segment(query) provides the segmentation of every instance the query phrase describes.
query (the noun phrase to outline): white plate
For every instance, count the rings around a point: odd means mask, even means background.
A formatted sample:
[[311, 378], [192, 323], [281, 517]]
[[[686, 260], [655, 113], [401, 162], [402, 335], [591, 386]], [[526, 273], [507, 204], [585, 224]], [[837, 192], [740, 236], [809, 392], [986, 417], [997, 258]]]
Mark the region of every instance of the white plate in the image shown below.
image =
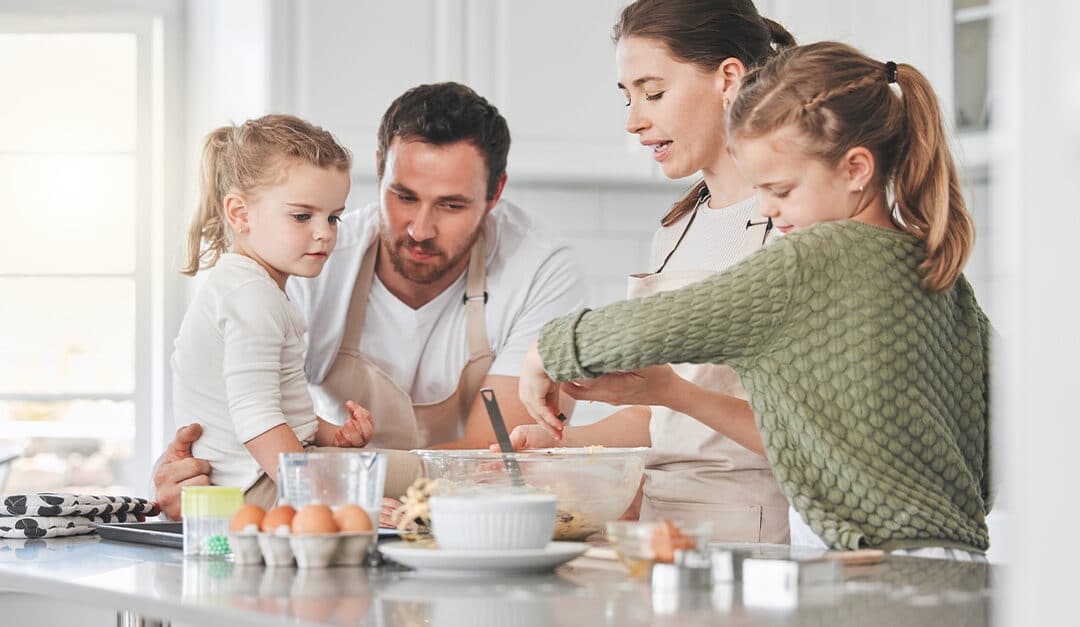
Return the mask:
[[403, 565], [423, 571], [431, 575], [487, 574], [496, 575], [511, 573], [531, 573], [548, 571], [584, 553], [587, 548], [587, 544], [572, 542], [552, 542], [542, 549], [484, 551], [448, 550], [420, 546], [405, 542], [382, 543], [379, 548], [383, 555]]

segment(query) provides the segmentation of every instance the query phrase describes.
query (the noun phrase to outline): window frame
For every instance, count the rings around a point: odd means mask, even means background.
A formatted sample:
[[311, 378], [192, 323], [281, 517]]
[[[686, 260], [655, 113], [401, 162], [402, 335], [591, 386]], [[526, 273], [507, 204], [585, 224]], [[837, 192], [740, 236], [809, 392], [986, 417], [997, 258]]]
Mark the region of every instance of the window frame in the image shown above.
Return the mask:
[[[134, 494], [152, 492], [151, 468], [171, 436], [172, 415], [170, 358], [172, 343], [182, 318], [186, 292], [178, 271], [177, 234], [182, 233], [181, 178], [176, 175], [183, 138], [182, 51], [181, 47], [182, 5], [176, 0], [111, 0], [89, 3], [68, 0], [37, 2], [27, 0], [5, 4], [1, 12], [0, 33], [129, 33], [135, 36], [136, 50], [135, 233], [135, 273], [107, 276], [134, 278], [134, 388], [130, 394], [102, 393], [70, 393], [50, 394], [0, 393], [0, 401], [9, 401], [130, 400], [134, 405], [135, 422], [131, 456], [119, 480]], [[43, 274], [0, 274], [4, 277], [92, 279], [103, 275]]]

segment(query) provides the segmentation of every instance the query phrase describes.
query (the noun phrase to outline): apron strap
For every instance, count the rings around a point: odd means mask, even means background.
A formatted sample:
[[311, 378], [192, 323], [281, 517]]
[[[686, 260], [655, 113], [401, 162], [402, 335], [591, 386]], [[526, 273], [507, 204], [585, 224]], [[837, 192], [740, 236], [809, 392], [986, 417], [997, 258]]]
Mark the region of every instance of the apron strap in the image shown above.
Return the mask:
[[466, 311], [467, 335], [467, 345], [471, 359], [491, 351], [486, 328], [485, 310], [488, 297], [486, 289], [486, 249], [484, 235], [482, 231], [471, 250], [469, 263], [466, 273], [466, 286], [464, 300]]
[[705, 195], [702, 199], [695, 207], [693, 211], [690, 215], [686, 225], [674, 245], [666, 255], [660, 267], [653, 274], [661, 273], [687, 234], [697, 215], [702, 202], [706, 202], [709, 195]]
[[746, 229], [741, 245], [741, 249], [740, 258], [748, 256], [764, 246], [773, 228], [773, 221], [769, 218], [761, 216], [756, 210], [747, 222]]
[[375, 237], [373, 242], [366, 251], [357, 274], [349, 304], [342, 341], [339, 351], [355, 356], [359, 356], [359, 346], [366, 314], [367, 303], [373, 281], [375, 267], [379, 246], [379, 238]]

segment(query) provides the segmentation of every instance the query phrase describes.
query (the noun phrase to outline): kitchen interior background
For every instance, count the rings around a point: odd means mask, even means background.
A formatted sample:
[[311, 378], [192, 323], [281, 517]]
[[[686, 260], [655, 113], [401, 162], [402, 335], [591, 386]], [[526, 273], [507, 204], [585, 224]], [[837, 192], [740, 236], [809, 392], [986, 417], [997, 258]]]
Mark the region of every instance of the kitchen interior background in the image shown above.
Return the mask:
[[[0, 238], [0, 289], [10, 302], [0, 313], [0, 426], [0, 445], [23, 453], [11, 466], [8, 489], [145, 493], [152, 461], [171, 432], [168, 356], [191, 284], [175, 272], [193, 200], [201, 136], [216, 126], [273, 111], [292, 111], [336, 132], [356, 154], [350, 206], [376, 199], [373, 161], [375, 132], [381, 114], [394, 97], [414, 84], [444, 80], [465, 81], [494, 102], [509, 120], [513, 137], [507, 198], [526, 208], [547, 229], [571, 240], [587, 273], [593, 306], [623, 297], [626, 273], [645, 271], [651, 236], [666, 208], [693, 180], [667, 181], [635, 136], [625, 133], [609, 32], [624, 0], [517, 2], [486, 0], [366, 1], [238, 0], [58, 2], [4, 1], [0, 15], [0, 73], [6, 83], [0, 109], [0, 186], [11, 208]], [[929, 72], [955, 125], [980, 238], [967, 273], [992, 314], [994, 271], [988, 260], [986, 139], [989, 0], [919, 0], [896, 16], [887, 2], [758, 0], [760, 11], [786, 25], [802, 41], [839, 38], [880, 56], [911, 62]], [[580, 405], [575, 420], [582, 423], [606, 416], [613, 408], [599, 403]]]
[[[0, 0], [0, 198], [3, 202], [0, 259], [0, 486], [8, 470], [7, 489], [151, 493], [148, 471], [172, 434], [168, 359], [190, 286], [177, 272], [180, 244], [193, 203], [199, 141], [212, 127], [273, 111], [291, 111], [330, 128], [352, 148], [356, 156], [352, 206], [375, 198], [372, 160], [376, 125], [389, 100], [411, 85], [442, 80], [465, 81], [494, 102], [508, 118], [514, 138], [506, 196], [573, 243], [589, 276], [592, 305], [621, 298], [626, 273], [644, 268], [650, 236], [664, 210], [691, 181], [666, 181], [633, 136], [625, 134], [609, 32], [623, 0], [411, 0], [399, 2], [328, 0]], [[1047, 503], [1073, 516], [1050, 515], [1003, 535], [1022, 546], [1064, 536], [1078, 506], [1053, 470], [1063, 457], [1048, 454], [1080, 436], [1067, 398], [1077, 335], [1069, 332], [1079, 299], [1070, 274], [1080, 257], [1067, 238], [1076, 232], [1078, 214], [1059, 198], [1080, 164], [1073, 146], [1080, 145], [1080, 73], [1069, 60], [1080, 54], [1069, 25], [1080, 23], [1080, 10], [1072, 0], [909, 0], [757, 0], [760, 12], [785, 24], [801, 42], [839, 38], [879, 58], [913, 63], [932, 78], [957, 137], [956, 146], [980, 239], [967, 272], [992, 320], [1011, 333], [998, 362], [1007, 379], [999, 441], [1006, 441], [1008, 483], [1025, 488], [1012, 511], [1041, 511]], [[1010, 616], [1048, 608], [1033, 601], [1059, 588], [1030, 585]], [[579, 408], [578, 422], [602, 417], [611, 409], [597, 404]], [[1020, 564], [1047, 565], [1051, 559], [1018, 549]], [[995, 68], [994, 108], [988, 83], [989, 68]], [[23, 456], [5, 465], [12, 450]]]

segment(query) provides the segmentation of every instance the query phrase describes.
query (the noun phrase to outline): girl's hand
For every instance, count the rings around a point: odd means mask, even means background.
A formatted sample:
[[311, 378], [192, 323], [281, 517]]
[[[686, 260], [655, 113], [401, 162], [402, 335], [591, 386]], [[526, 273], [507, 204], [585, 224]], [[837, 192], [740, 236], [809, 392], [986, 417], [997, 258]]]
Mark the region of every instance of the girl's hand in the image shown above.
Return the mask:
[[539, 354], [537, 344], [534, 342], [524, 360], [519, 380], [519, 397], [531, 417], [549, 432], [554, 439], [558, 441], [562, 439], [563, 422], [558, 418], [560, 385], [553, 382], [544, 370], [542, 359]]
[[333, 440], [333, 447], [363, 447], [370, 441], [375, 429], [372, 416], [367, 410], [351, 401], [346, 401], [346, 407], [350, 413], [350, 417], [343, 426], [334, 433]]
[[670, 366], [665, 364], [641, 369], [636, 371], [621, 373], [610, 373], [597, 378], [574, 382], [563, 387], [563, 392], [577, 400], [601, 401], [616, 405], [667, 405], [666, 401], [673, 388], [678, 376]]
[[[564, 445], [552, 436], [547, 429], [539, 425], [522, 425], [514, 428], [509, 437], [513, 450], [555, 448]], [[488, 448], [493, 452], [498, 453], [502, 452], [497, 442]]]

